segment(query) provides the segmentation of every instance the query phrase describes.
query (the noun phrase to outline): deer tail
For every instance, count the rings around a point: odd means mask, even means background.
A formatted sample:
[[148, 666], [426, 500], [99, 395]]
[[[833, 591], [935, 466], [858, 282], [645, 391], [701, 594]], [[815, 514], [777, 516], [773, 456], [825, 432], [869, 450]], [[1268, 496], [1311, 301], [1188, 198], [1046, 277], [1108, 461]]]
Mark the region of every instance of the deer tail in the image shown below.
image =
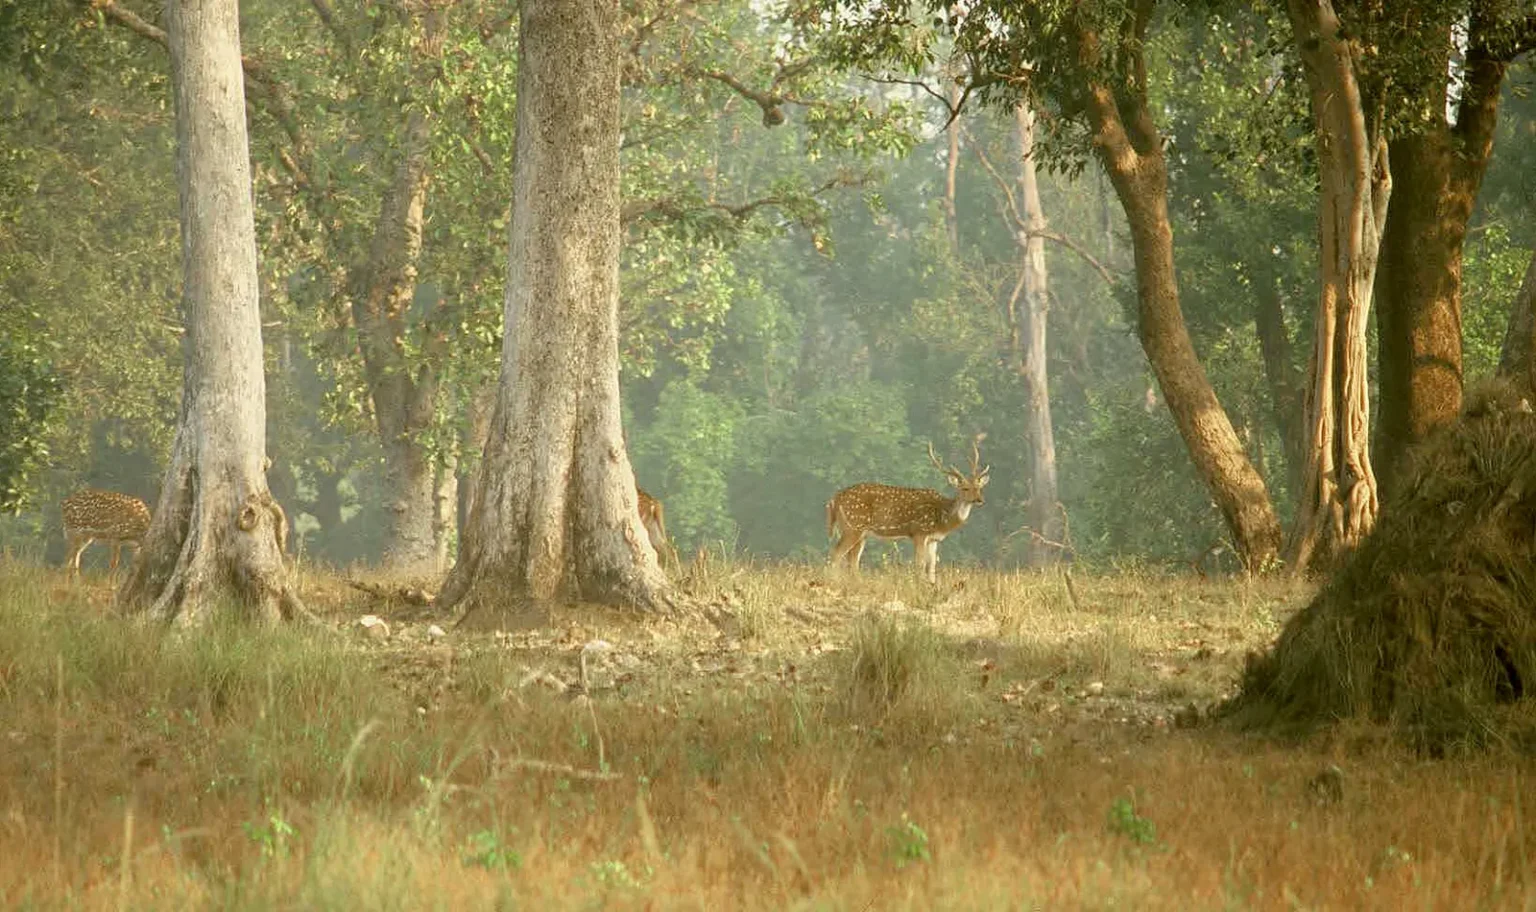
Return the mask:
[[826, 506], [827, 526], [827, 538], [832, 538], [835, 533], [836, 527], [836, 498], [829, 500]]

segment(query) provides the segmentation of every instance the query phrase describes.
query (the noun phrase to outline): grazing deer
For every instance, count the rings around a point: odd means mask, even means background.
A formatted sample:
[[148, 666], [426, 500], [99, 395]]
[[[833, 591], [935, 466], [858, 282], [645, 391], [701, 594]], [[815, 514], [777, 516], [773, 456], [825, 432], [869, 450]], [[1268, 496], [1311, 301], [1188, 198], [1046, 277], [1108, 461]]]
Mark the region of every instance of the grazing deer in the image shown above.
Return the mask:
[[85, 548], [98, 539], [112, 548], [110, 568], [115, 571], [119, 564], [121, 545], [130, 543], [137, 551], [150, 525], [151, 513], [144, 501], [128, 495], [105, 490], [87, 489], [72, 493], [62, 501], [61, 506], [69, 553], [65, 563], [77, 576], [80, 570], [80, 560]]
[[669, 547], [664, 524], [664, 509], [660, 501], [637, 487], [640, 518], [659, 560]]
[[982, 490], [989, 481], [989, 467], [979, 467], [979, 443], [983, 436], [979, 435], [974, 441], [969, 475], [952, 466], [946, 467], [936, 456], [930, 442], [928, 450], [933, 465], [945, 474], [957, 493], [949, 498], [938, 491], [870, 483], [857, 484], [839, 491], [827, 504], [828, 536], [840, 536], [832, 549], [831, 562], [834, 566], [843, 560], [857, 573], [867, 535], [888, 539], [907, 538], [913, 542], [916, 561], [930, 581], [936, 581], [937, 550], [939, 542], [966, 522], [973, 507], [984, 504]]

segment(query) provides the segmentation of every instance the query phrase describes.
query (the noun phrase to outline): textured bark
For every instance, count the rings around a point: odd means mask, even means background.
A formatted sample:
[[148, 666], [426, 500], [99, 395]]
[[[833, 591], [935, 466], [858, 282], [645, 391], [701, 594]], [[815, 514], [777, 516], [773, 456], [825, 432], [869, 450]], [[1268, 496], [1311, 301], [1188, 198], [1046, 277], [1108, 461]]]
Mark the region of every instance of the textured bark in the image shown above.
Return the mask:
[[[1440, 115], [1418, 133], [1392, 139], [1388, 149], [1395, 187], [1388, 210], [1382, 239], [1377, 284], [1380, 396], [1377, 464], [1383, 485], [1389, 485], [1395, 468], [1407, 448], [1460, 413], [1462, 393], [1462, 253], [1468, 225], [1492, 151], [1501, 88], [1507, 64], [1489, 51], [1487, 32], [1493, 27], [1481, 4], [1475, 4], [1469, 27], [1467, 57], [1454, 126]], [[1445, 110], [1452, 38], [1449, 28], [1425, 52], [1434, 54], [1434, 71], [1441, 75], [1430, 103], [1438, 115]]]
[[[1087, 101], [1095, 151], [1127, 215], [1132, 240], [1138, 292], [1138, 334], [1162, 392], [1196, 468], [1218, 506], [1230, 531], [1236, 553], [1251, 572], [1270, 567], [1279, 552], [1281, 529], [1263, 480], [1251, 463], [1196, 354], [1182, 314], [1174, 265], [1172, 231], [1167, 208], [1167, 171], [1162, 141], [1148, 108], [1143, 50], [1153, 5], [1151, 0], [1136, 3], [1134, 35], [1117, 49], [1128, 77], [1119, 88], [1089, 80]], [[1085, 61], [1096, 61], [1101, 57], [1098, 34], [1087, 30], [1079, 31], [1079, 52]]]
[[[1025, 522], [1034, 533], [1024, 555], [1029, 566], [1045, 566], [1062, 558], [1064, 520], [1060, 502], [1049, 390], [1047, 347], [1049, 288], [1043, 233], [1048, 227], [1041, 200], [1034, 157], [1034, 114], [1027, 106], [1019, 105], [1014, 113], [1020, 152], [1019, 182], [1021, 214], [1029, 230], [1018, 238], [1021, 256], [1019, 282], [1009, 308], [1010, 338], [1017, 372], [1024, 388], [1025, 430], [1030, 461], [1030, 498], [1025, 507]], [[1013, 305], [1022, 301], [1022, 308]]]
[[1319, 210], [1320, 292], [1307, 398], [1308, 444], [1306, 467], [1298, 497], [1298, 515], [1286, 556], [1293, 572], [1303, 572], [1315, 556], [1331, 557], [1354, 548], [1374, 525], [1378, 508], [1377, 484], [1370, 459], [1367, 324], [1382, 227], [1391, 186], [1384, 143], [1375, 127], [1353, 65], [1353, 51], [1329, 0], [1288, 0], [1287, 9], [1308, 80], [1316, 135], [1321, 190]]
[[[441, 384], [435, 359], [433, 332], [428, 326], [426, 351], [413, 356], [406, 351], [412, 332], [410, 313], [417, 286], [417, 268], [422, 246], [422, 232], [430, 173], [431, 121], [424, 111], [414, 107], [406, 116], [401, 158], [381, 204], [366, 263], [353, 279], [352, 314], [357, 328], [375, 420], [384, 451], [389, 520], [383, 558], [385, 568], [403, 573], [435, 575], [445, 569], [440, 557], [439, 515], [436, 502], [439, 468], [421, 439], [433, 421]], [[417, 45], [418, 67], [431, 66], [441, 53], [443, 11], [433, 9], [422, 16], [422, 41]]]
[[551, 600], [571, 597], [649, 609], [670, 606], [667, 586], [641, 523], [634, 477], [621, 436], [618, 375], [619, 151], [619, 5], [617, 0], [526, 0], [521, 6], [512, 218], [501, 377], [479, 484], [458, 562], [439, 597], [444, 606], [463, 605], [464, 623], [478, 627], [520, 623], [518, 615], [532, 608], [535, 618]]
[[1527, 392], [1536, 394], [1536, 250], [1533, 250], [1522, 284], [1512, 305], [1507, 329], [1497, 373], [1502, 377], [1523, 385]]
[[283, 559], [287, 530], [286, 517], [270, 495], [265, 477], [265, 394], [251, 182], [239, 42], [237, 0], [173, 1], [168, 12], [177, 128], [184, 290], [186, 363], [180, 421], [153, 522], [120, 598], [127, 608], [188, 627], [206, 620], [220, 603], [239, 605], [247, 617], [271, 623], [303, 611]]

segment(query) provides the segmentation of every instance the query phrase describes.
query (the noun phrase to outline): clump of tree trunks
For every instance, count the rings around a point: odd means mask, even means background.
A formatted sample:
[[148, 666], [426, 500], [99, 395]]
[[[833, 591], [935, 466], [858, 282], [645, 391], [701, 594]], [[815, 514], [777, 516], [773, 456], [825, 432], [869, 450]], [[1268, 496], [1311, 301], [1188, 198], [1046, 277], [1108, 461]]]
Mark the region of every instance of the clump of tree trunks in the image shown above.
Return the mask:
[[1239, 727], [1301, 735], [1334, 721], [1361, 718], [1385, 724], [1416, 746], [1434, 753], [1502, 743], [1524, 751], [1536, 751], [1536, 414], [1515, 385], [1498, 380], [1469, 392], [1461, 418], [1433, 433], [1407, 456], [1401, 481], [1386, 501], [1377, 528], [1337, 571], [1311, 603], [1289, 622], [1271, 653], [1250, 658], [1239, 695], [1218, 712]]

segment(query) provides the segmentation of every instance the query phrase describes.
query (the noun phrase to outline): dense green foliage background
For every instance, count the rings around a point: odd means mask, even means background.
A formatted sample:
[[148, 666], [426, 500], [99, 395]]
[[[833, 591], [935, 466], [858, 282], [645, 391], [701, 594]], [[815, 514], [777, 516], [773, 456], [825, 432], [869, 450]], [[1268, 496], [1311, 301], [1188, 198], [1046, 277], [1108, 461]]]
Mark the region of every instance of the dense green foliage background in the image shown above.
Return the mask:
[[[863, 480], [940, 487], [925, 444], [958, 463], [977, 432], [993, 477], [986, 506], [944, 548], [944, 558], [1011, 565], [1019, 548], [1025, 472], [1020, 382], [1007, 361], [1004, 307], [1018, 252], [976, 148], [1011, 163], [1011, 118], [973, 102], [965, 108], [956, 198], [961, 246], [952, 249], [944, 227], [945, 109], [928, 91], [814, 65], [814, 30], [797, 27], [792, 9], [727, 0], [672, 18], [664, 4], [629, 3], [624, 162], [628, 241], [623, 268], [623, 380], [631, 455], [641, 484], [666, 502], [670, 531], [684, 551], [711, 545], [759, 556], [816, 558], [826, 552], [824, 503], [837, 488]], [[276, 491], [289, 502], [306, 552], [336, 562], [373, 559], [380, 552], [380, 445], [372, 432], [344, 272], [361, 260], [397, 150], [405, 100], [433, 117], [432, 179], [409, 351], [426, 358], [428, 333], [450, 340], [430, 447], [468, 472], [475, 455], [464, 443], [467, 404], [496, 368], [504, 277], [516, 35], [499, 4], [466, 0], [451, 7], [441, 62], [426, 86], [411, 83], [417, 22], [388, 4], [335, 3], [338, 28], [301, 3], [244, 2], [244, 48], [285, 91], [286, 110], [250, 93]], [[0, 503], [25, 511], [0, 525], [0, 545], [59, 551], [54, 503], [87, 482], [154, 498], [175, 420], [180, 388], [179, 259], [172, 116], [164, 50], [84, 5], [58, 0], [0, 0], [0, 474]], [[1280, 302], [1296, 377], [1308, 350], [1315, 277], [1315, 195], [1305, 97], [1286, 79], [1273, 18], [1194, 5], [1157, 32], [1149, 72], [1169, 138], [1175, 242], [1189, 327], [1217, 389], [1285, 513], [1290, 480], [1277, 397], [1254, 331], [1259, 300]], [[1114, 287], [1068, 248], [1051, 246], [1050, 372], [1063, 501], [1077, 555], [1093, 561], [1189, 561], [1223, 538], [1224, 527], [1197, 479], [1131, 330], [1130, 253], [1118, 205], [1095, 169], [1068, 163], [1041, 178], [1048, 219], [1119, 277]], [[1468, 376], [1487, 374], [1496, 362], [1508, 307], [1536, 239], [1536, 110], [1531, 69], [1518, 65], [1507, 85], [1499, 137], [1467, 250], [1465, 323]], [[285, 160], [302, 134], [325, 192], [305, 201]], [[784, 95], [782, 127], [719, 74]], [[159, 4], [134, 7], [152, 23]]]

